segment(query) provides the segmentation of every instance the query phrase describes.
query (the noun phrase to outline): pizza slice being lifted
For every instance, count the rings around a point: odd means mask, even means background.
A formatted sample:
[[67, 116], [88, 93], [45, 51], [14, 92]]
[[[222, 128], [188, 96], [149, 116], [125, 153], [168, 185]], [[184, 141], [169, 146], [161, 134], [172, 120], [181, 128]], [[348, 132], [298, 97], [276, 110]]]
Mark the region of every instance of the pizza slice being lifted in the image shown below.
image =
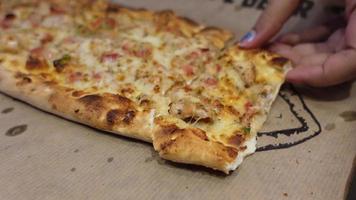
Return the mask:
[[206, 166], [226, 173], [237, 168], [245, 156], [255, 152], [256, 134], [261, 127], [284, 79], [284, 75], [290, 64], [285, 58], [262, 50], [243, 50], [235, 46], [227, 46], [232, 34], [224, 30], [203, 26], [185, 18], [179, 17], [170, 11], [154, 12], [130, 9], [97, 0], [66, 1], [62, 0], [18, 0], [14, 1], [1, 1], [0, 6], [0, 91], [52, 113], [99, 129], [151, 142], [161, 157], [172, 161]]

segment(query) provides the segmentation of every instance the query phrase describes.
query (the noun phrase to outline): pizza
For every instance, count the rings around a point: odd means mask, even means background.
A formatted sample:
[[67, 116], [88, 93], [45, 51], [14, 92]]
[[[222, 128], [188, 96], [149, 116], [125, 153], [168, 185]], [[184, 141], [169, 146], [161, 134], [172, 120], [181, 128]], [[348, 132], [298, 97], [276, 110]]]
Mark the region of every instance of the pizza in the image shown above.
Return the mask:
[[254, 152], [256, 148], [256, 133], [262, 126], [290, 66], [290, 62], [281, 56], [259, 49], [245, 50], [230, 42], [233, 36], [229, 31], [199, 24], [189, 19], [175, 15], [172, 11], [154, 12], [142, 9], [127, 8], [100, 0], [14, 0], [0, 2], [0, 91], [56, 115], [102, 130], [153, 143], [154, 148], [162, 158], [176, 162], [201, 165], [228, 173], [240, 165], [244, 157]]

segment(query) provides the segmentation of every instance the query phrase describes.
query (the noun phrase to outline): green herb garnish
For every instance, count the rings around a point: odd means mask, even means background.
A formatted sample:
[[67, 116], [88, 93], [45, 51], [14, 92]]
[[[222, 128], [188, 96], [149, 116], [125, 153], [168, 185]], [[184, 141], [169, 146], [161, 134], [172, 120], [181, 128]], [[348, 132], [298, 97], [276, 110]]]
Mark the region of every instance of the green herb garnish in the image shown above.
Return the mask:
[[250, 134], [251, 130], [251, 128], [249, 127], [245, 127], [241, 130], [243, 130], [244, 134]]

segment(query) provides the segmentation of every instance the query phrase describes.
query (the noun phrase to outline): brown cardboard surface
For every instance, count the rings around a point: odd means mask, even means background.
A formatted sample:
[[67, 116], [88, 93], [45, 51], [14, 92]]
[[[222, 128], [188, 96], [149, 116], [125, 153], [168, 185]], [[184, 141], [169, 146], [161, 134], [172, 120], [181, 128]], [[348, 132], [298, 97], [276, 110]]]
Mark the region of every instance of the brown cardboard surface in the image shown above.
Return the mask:
[[[251, 199], [255, 200], [284, 199], [343, 199], [356, 154], [356, 83], [331, 88], [315, 90], [285, 86], [273, 107], [268, 120], [258, 139], [258, 152], [247, 158], [239, 169], [228, 176], [200, 167], [178, 164], [161, 160], [154, 151], [150, 144], [110, 134], [77, 124], [38, 110], [0, 93], [0, 199]], [[255, 20], [258, 13], [253, 9], [240, 8], [241, 1], [235, 1], [231, 4], [220, 1], [188, 0], [168, 0], [126, 1], [118, 1], [128, 5], [160, 10], [170, 8], [182, 15], [187, 16], [206, 24], [231, 29], [238, 35], [247, 30]], [[296, 16], [289, 26], [294, 27], [301, 24]]]

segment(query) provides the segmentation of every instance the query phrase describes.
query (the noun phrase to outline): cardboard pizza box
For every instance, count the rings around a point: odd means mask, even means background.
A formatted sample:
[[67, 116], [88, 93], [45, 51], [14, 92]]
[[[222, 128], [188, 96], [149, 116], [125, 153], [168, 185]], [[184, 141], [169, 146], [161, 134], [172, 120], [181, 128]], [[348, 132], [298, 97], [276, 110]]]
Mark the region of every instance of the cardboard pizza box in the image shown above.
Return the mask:
[[[304, 199], [340, 200], [346, 197], [355, 164], [356, 144], [356, 83], [348, 83], [343, 85], [325, 89], [296, 88], [287, 83], [282, 89], [274, 105], [264, 128], [258, 135], [258, 151], [247, 158], [238, 170], [227, 175], [202, 167], [174, 163], [160, 159], [150, 144], [96, 130], [55, 116], [39, 110], [0, 93], [0, 199], [245, 199], [259, 200], [292, 199]], [[127, 6], [157, 10], [171, 9], [182, 15], [204, 24], [228, 29], [234, 32], [238, 38], [245, 32], [249, 30], [266, 4], [266, 0], [143, 0], [117, 0]], [[340, 1], [319, 1], [304, 0], [296, 13], [283, 31], [298, 31], [318, 23], [325, 19], [321, 16], [336, 14], [341, 11]]]

